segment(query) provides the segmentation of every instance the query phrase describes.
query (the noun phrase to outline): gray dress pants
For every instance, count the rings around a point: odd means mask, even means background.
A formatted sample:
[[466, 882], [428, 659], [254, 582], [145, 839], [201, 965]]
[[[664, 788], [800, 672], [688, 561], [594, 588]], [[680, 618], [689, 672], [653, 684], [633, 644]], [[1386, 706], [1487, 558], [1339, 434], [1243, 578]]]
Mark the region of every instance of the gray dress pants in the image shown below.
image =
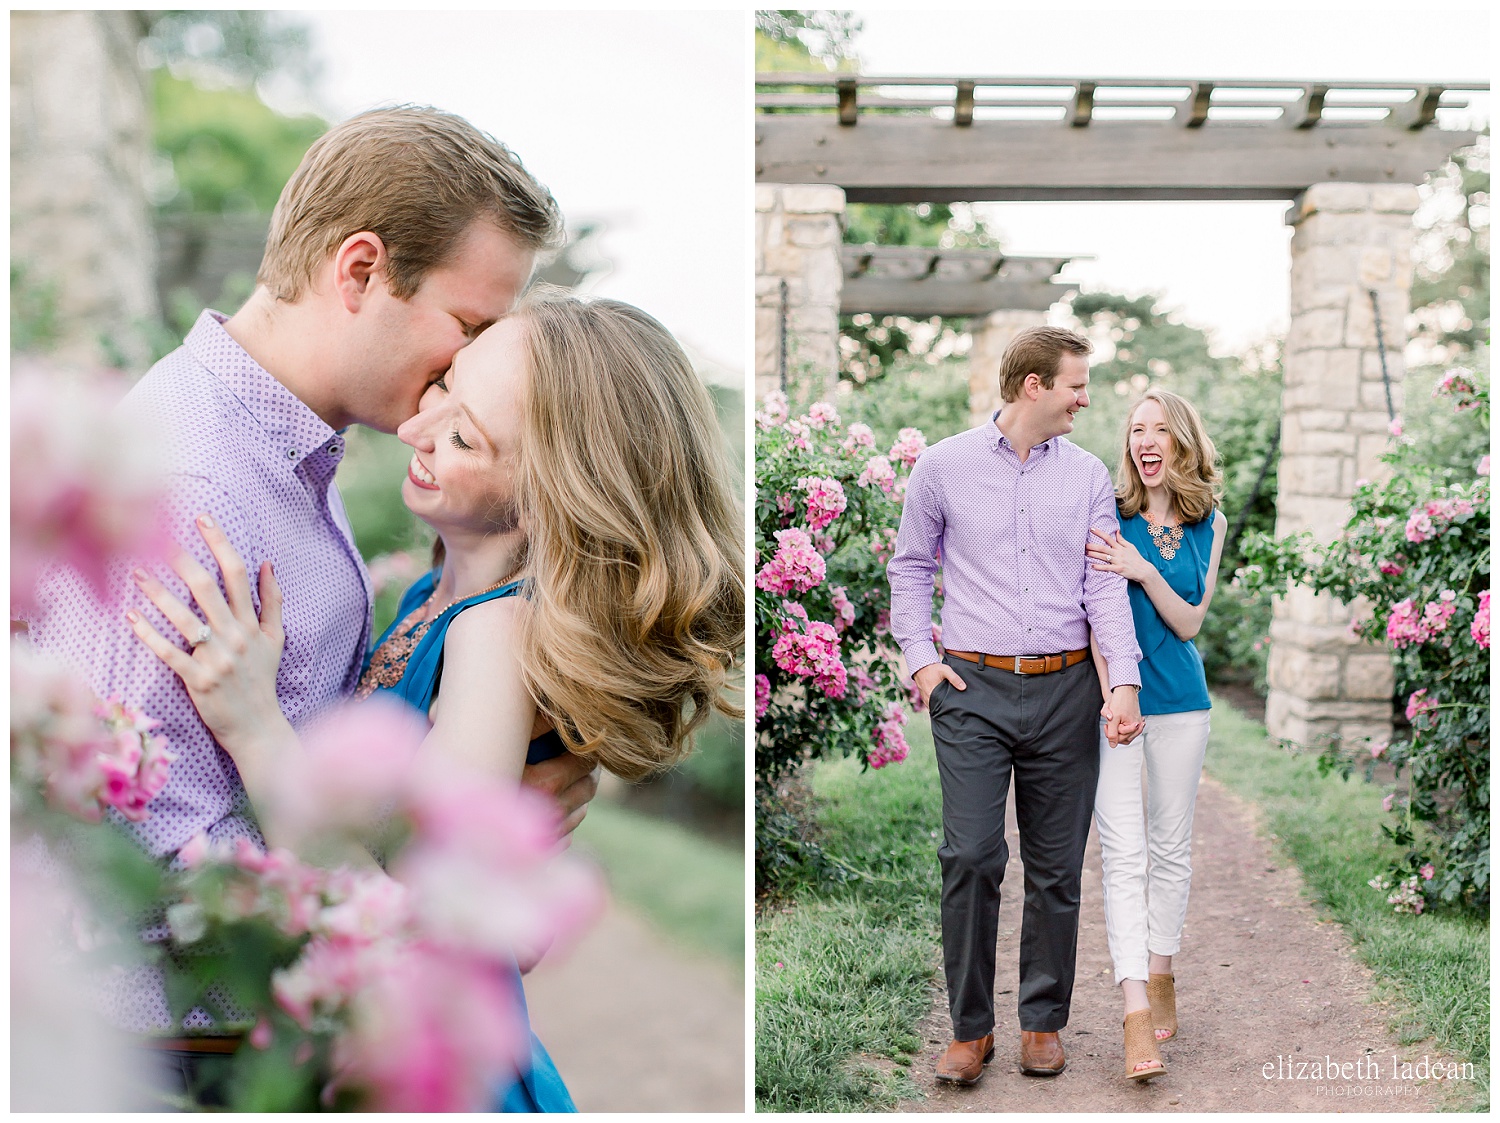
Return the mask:
[[964, 692], [943, 681], [933, 690], [930, 713], [943, 794], [943, 842], [938, 851], [942, 874], [941, 920], [946, 978], [954, 1038], [971, 1041], [993, 1031], [993, 997], [1000, 889], [1008, 857], [1004, 821], [1008, 787], [1014, 774], [1018, 827], [1025, 884], [1020, 953], [1019, 1020], [1022, 1031], [1057, 1031], [1067, 1024], [1074, 979], [1082, 865], [1097, 785], [1100, 687], [1092, 659], [1050, 674], [1029, 677], [948, 657], [944, 660], [966, 684]]

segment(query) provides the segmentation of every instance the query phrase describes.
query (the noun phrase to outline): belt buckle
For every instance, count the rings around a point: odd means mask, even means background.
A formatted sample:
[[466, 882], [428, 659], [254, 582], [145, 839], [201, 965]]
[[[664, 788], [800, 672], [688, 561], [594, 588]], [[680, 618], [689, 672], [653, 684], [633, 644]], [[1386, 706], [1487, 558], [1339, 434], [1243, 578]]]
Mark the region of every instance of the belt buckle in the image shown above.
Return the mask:
[[1040, 672], [1026, 672], [1021, 669], [1021, 660], [1026, 659], [1044, 660], [1045, 656], [1037, 655], [1015, 655], [1013, 658], [1013, 673], [1022, 676], [1031, 677], [1035, 674], [1045, 673], [1045, 663], [1044, 670]]

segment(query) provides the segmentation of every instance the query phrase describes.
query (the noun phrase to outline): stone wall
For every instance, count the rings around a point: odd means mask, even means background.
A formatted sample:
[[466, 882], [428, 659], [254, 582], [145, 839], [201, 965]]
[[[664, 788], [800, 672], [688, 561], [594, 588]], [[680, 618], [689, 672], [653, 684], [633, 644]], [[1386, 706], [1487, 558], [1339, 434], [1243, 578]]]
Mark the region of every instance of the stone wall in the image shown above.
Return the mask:
[[[810, 384], [818, 397], [830, 396], [836, 387], [839, 363], [838, 320], [842, 283], [839, 249], [842, 238], [845, 199], [843, 189], [824, 185], [756, 185], [756, 398], [783, 385]], [[782, 320], [783, 298], [785, 303], [785, 371], [782, 366]]]
[[970, 324], [971, 344], [969, 353], [970, 425], [977, 426], [987, 421], [1000, 406], [999, 369], [1005, 350], [1020, 331], [1029, 327], [1044, 325], [1047, 321], [1047, 312], [1030, 310], [1000, 310]]
[[[134, 367], [148, 359], [141, 325], [156, 318], [154, 246], [144, 185], [150, 150], [150, 128], [143, 77], [135, 57], [139, 28], [134, 13], [125, 11], [18, 11], [11, 13], [11, 254], [26, 293], [48, 293], [60, 331], [59, 352], [67, 360], [96, 364], [113, 355]], [[113, 346], [101, 347], [101, 336]]]
[[[1390, 440], [1385, 390], [1370, 291], [1375, 290], [1395, 411], [1400, 414], [1412, 271], [1413, 215], [1419, 200], [1414, 186], [1325, 183], [1310, 187], [1288, 213], [1292, 225], [1291, 324], [1286, 343], [1277, 536], [1310, 530], [1319, 541], [1331, 541], [1347, 523], [1355, 481], [1379, 478], [1385, 468], [1378, 459]], [[1350, 609], [1327, 596], [1298, 587], [1276, 602], [1272, 621], [1267, 723], [1270, 734], [1306, 745], [1336, 736], [1346, 741], [1389, 738], [1394, 677], [1388, 653], [1349, 636]]]

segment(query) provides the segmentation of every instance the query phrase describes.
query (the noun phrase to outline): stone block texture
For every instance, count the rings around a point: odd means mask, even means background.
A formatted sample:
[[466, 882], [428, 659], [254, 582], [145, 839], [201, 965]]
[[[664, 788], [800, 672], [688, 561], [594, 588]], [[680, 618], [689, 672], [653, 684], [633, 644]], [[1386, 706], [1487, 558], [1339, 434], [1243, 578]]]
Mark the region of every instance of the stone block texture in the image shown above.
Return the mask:
[[838, 320], [842, 283], [839, 249], [843, 233], [844, 193], [840, 188], [823, 185], [757, 184], [755, 200], [756, 210], [756, 394], [758, 398], [784, 385], [791, 391], [811, 388], [816, 396], [830, 396], [836, 388], [839, 357]]

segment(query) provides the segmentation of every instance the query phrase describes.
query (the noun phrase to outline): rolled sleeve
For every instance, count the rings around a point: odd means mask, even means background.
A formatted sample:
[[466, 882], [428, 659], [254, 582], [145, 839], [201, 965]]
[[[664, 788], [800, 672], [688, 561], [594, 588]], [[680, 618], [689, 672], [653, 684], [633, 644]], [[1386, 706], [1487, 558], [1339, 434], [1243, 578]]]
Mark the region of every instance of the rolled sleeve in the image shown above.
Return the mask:
[[941, 549], [944, 524], [941, 501], [933, 474], [928, 468], [930, 461], [926, 456], [918, 459], [909, 478], [894, 555], [886, 568], [891, 591], [891, 632], [904, 657], [908, 672], [913, 675], [926, 666], [940, 661], [932, 635], [932, 613], [934, 578], [938, 568], [937, 558]]
[[[1095, 569], [1092, 564], [1086, 564], [1084, 575], [1084, 605], [1087, 617], [1107, 666], [1111, 688], [1123, 685], [1141, 686], [1139, 667], [1141, 655], [1135, 632], [1128, 594], [1128, 582], [1120, 574]], [[1113, 491], [1107, 473], [1101, 467], [1091, 502], [1090, 527], [1112, 535], [1119, 530]]]

